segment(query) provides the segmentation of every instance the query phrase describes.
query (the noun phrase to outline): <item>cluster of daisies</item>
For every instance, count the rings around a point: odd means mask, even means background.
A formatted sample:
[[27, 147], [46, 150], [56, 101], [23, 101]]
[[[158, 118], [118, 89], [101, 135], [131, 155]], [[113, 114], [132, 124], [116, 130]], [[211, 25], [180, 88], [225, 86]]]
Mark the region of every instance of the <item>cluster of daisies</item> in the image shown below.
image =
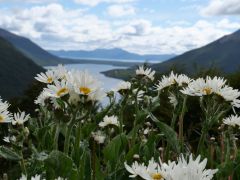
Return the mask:
[[12, 123], [12, 125], [21, 125], [25, 123], [23, 122], [26, 122], [30, 117], [30, 115], [25, 113], [26, 112], [22, 112], [14, 113], [15, 114], [10, 113], [8, 109], [10, 105], [9, 104], [9, 103], [5, 101], [5, 103], [0, 97], [0, 123]]
[[72, 104], [76, 104], [81, 101], [81, 96], [88, 101], [98, 101], [102, 99], [105, 95], [105, 93], [101, 87], [101, 85], [98, 80], [86, 71], [71, 70], [67, 70], [64, 66], [60, 65], [58, 67], [47, 70], [45, 73], [41, 73], [36, 76], [35, 79], [42, 83], [46, 84], [46, 87], [35, 101], [35, 103], [44, 106], [46, 101], [49, 100], [53, 104], [55, 108], [59, 108], [57, 101], [57, 99], [62, 97], [68, 95], [68, 103]]
[[192, 156], [191, 154], [188, 159], [186, 159], [182, 156], [181, 156], [176, 160], [178, 161], [168, 161], [168, 163], [163, 163], [159, 157], [159, 162], [155, 162], [153, 158], [150, 160], [147, 166], [145, 164], [141, 164], [136, 161], [130, 166], [125, 162], [125, 167], [127, 171], [132, 175], [128, 176], [131, 178], [140, 177], [143, 179], [148, 180], [211, 180], [216, 172], [219, 170], [215, 169], [213, 170], [209, 169], [205, 169], [207, 163], [207, 159], [200, 161], [201, 157], [199, 156], [194, 160]]
[[[36, 174], [36, 175], [29, 178], [25, 175], [23, 173], [19, 180], [29, 180], [27, 179], [34, 180], [45, 180], [45, 178], [41, 177], [41, 175]], [[59, 177], [54, 180], [67, 180], [65, 178]]]
[[[198, 96], [200, 97], [214, 94], [219, 96], [223, 98], [225, 101], [229, 102], [233, 106], [239, 108], [240, 106], [240, 100], [238, 99], [240, 96], [240, 91], [236, 89], [234, 89], [226, 84], [226, 80], [222, 78], [218, 77], [216, 77], [210, 78], [212, 77], [200, 78], [194, 80], [183, 74], [178, 75], [171, 72], [169, 76], [163, 76], [156, 86], [157, 91], [161, 91], [168, 87], [175, 85], [179, 87], [181, 87], [180, 92], [186, 95], [193, 96]], [[173, 97], [170, 98], [173, 100]]]
[[[171, 72], [169, 76], [163, 76], [156, 86], [156, 89], [161, 92], [162, 91], [166, 88], [168, 87], [175, 86], [179, 87], [180, 92], [185, 95], [192, 96], [202, 97], [212, 95], [216, 95], [220, 97], [226, 102], [230, 104], [235, 112], [234, 108], [240, 108], [240, 92], [238, 89], [234, 89], [226, 84], [227, 83], [225, 79], [224, 78], [216, 77], [211, 78], [209, 76], [205, 78], [199, 78], [195, 80], [192, 79], [183, 74], [178, 75]], [[223, 123], [232, 126], [236, 126], [240, 127], [240, 117], [237, 115], [233, 115], [229, 117], [228, 117], [223, 120]], [[178, 103], [178, 100], [174, 93], [169, 92], [171, 93], [170, 94], [169, 98], [170, 102], [175, 108]]]
[[99, 131], [93, 132], [92, 131], [92, 136], [95, 141], [99, 144], [103, 144], [106, 138], [106, 136], [103, 131], [101, 131], [105, 128], [110, 127], [114, 132], [114, 127], [118, 127], [120, 126], [120, 122], [119, 122], [117, 117], [113, 115], [111, 116], [106, 115], [100, 123], [98, 124], [99, 126], [102, 130], [97, 130]]
[[226, 101], [230, 103], [234, 107], [240, 108], [240, 100], [238, 99], [240, 96], [240, 91], [236, 89], [234, 89], [226, 84], [226, 80], [222, 79], [224, 78], [216, 77], [212, 78], [210, 77], [206, 77], [206, 79], [202, 78], [199, 78], [189, 83], [187, 87], [180, 91], [184, 94], [192, 96], [202, 96], [214, 94], [219, 96], [223, 98]]

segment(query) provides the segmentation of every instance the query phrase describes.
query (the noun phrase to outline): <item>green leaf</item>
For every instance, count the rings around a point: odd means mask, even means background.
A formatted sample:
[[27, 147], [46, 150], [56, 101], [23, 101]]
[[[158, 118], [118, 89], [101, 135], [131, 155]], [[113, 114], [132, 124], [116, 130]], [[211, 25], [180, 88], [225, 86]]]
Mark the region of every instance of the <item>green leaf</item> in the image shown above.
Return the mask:
[[77, 177], [78, 175], [78, 173], [71, 158], [59, 151], [52, 151], [49, 156], [45, 161], [45, 165], [47, 173], [47, 178], [51, 179], [52, 178], [62, 177], [65, 178]]
[[110, 141], [108, 145], [107, 145], [103, 151], [104, 156], [106, 161], [108, 161], [110, 164], [112, 169], [117, 166], [117, 162], [119, 161], [121, 154], [123, 154], [127, 145], [127, 138], [125, 134], [119, 134]]
[[80, 134], [82, 134], [82, 138], [85, 139], [89, 138], [90, 137], [92, 132], [96, 129], [96, 123], [87, 123], [83, 125], [81, 129], [82, 133]]
[[86, 147], [81, 147], [80, 151], [82, 151], [81, 154], [81, 158], [79, 166], [79, 174], [80, 178], [78, 179], [84, 180], [91, 179], [91, 172], [92, 174], [91, 165], [91, 160], [90, 149]]
[[152, 120], [156, 123], [158, 127], [164, 135], [166, 137], [166, 141], [167, 141], [172, 149], [178, 153], [180, 153], [180, 147], [179, 142], [177, 137], [177, 133], [172, 129], [174, 128], [172, 128], [166, 124], [160, 121], [151, 113], [149, 113]]
[[10, 160], [19, 161], [21, 158], [17, 153], [10, 149], [6, 147], [2, 146], [0, 146], [0, 156], [6, 159]]
[[156, 145], [158, 144], [160, 137], [159, 135], [154, 134], [150, 134], [150, 136], [148, 136], [148, 140], [146, 144], [144, 145], [143, 149], [144, 155], [144, 159], [147, 161], [151, 159], [156, 153], [156, 148], [157, 150]]
[[135, 144], [129, 151], [127, 154], [125, 159], [127, 160], [125, 161], [131, 161], [133, 158], [134, 154], [139, 154], [140, 146], [140, 144]]

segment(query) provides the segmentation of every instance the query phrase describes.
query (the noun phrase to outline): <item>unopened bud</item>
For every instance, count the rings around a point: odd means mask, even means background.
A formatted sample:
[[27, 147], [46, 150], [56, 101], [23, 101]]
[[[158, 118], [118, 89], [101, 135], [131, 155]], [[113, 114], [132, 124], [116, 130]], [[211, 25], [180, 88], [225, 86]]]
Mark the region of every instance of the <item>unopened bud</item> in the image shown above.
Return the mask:
[[151, 123], [150, 122], [146, 122], [145, 125], [150, 126], [151, 126]]
[[28, 128], [26, 126], [24, 129], [24, 133], [27, 137], [29, 134], [30, 133]]
[[210, 139], [211, 141], [215, 141], [217, 139], [215, 137], [211, 137]]
[[135, 159], [139, 159], [140, 158], [138, 154], [134, 154], [133, 157]]
[[159, 151], [163, 151], [165, 149], [163, 147], [159, 147], [158, 149]]

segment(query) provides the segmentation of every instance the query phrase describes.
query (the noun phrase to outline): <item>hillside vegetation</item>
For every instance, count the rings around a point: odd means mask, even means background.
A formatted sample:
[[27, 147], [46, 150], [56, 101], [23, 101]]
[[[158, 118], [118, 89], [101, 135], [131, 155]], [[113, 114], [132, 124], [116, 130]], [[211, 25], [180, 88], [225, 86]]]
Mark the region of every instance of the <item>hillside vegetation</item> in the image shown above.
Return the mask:
[[2, 98], [7, 99], [17, 96], [22, 96], [23, 92], [29, 85], [34, 79], [35, 74], [40, 72], [44, 69], [37, 65], [30, 59], [24, 55], [16, 49], [8, 42], [7, 41], [0, 37], [0, 68], [1, 66], [0, 75], [0, 85], [1, 83], [0, 93]]

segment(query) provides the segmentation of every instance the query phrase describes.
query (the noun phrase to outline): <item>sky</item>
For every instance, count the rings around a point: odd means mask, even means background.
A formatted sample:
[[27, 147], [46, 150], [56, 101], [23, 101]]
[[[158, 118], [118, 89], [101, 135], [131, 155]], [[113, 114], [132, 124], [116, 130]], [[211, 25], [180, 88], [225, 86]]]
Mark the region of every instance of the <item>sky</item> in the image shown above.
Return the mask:
[[25, 36], [45, 49], [52, 50], [91, 50], [99, 48], [103, 48], [107, 49], [114, 48], [121, 48], [133, 52], [141, 54], [180, 54], [189, 50], [203, 46], [225, 35], [240, 29], [240, 0], [0, 0], [0, 27], [22, 36]]

